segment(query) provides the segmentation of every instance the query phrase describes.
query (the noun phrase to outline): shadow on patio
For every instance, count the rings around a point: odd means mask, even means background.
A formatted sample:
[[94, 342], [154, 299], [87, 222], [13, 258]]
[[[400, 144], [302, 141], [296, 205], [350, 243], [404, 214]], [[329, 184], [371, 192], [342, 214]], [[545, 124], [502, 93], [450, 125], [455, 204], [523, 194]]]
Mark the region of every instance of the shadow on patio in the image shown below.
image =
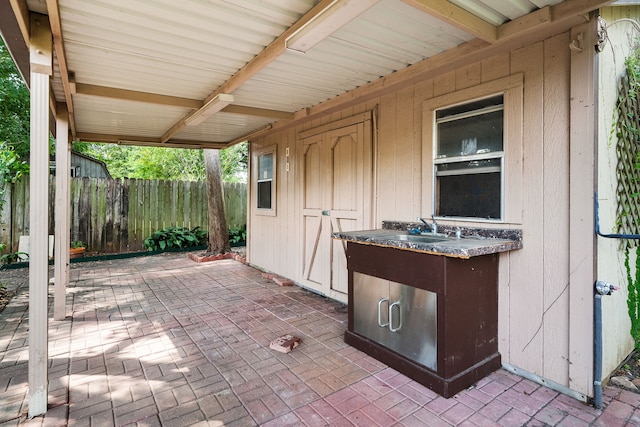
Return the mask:
[[[49, 357], [49, 410], [46, 416], [27, 421], [27, 291], [24, 287], [0, 315], [0, 426], [21, 425], [211, 425], [215, 426], [284, 425], [444, 426], [449, 425], [640, 425], [639, 395], [609, 387], [605, 391], [606, 408], [603, 412], [504, 371], [498, 371], [453, 398], [447, 400], [342, 342], [347, 318], [345, 307], [297, 287], [280, 287], [253, 268], [232, 260], [196, 264], [183, 254], [166, 254], [150, 257], [74, 264], [67, 299], [69, 317], [61, 322], [50, 320]], [[300, 337], [303, 343], [287, 355], [269, 349], [270, 340], [287, 333]]]

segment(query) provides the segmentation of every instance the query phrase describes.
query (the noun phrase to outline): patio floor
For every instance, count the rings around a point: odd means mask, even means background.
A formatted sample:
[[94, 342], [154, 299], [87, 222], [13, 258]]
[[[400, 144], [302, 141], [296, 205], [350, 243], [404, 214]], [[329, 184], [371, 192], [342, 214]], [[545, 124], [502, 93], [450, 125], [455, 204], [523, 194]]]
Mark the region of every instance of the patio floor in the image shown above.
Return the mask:
[[[28, 294], [25, 286], [0, 315], [0, 426], [29, 425], [109, 426], [113, 425], [166, 426], [209, 425], [216, 426], [287, 425], [328, 426], [449, 426], [526, 426], [607, 426], [640, 425], [640, 395], [613, 388], [605, 388], [605, 411], [600, 411], [530, 381], [500, 370], [448, 400], [342, 342], [347, 318], [345, 307], [297, 287], [280, 287], [253, 268], [232, 260], [196, 264], [183, 254], [166, 254], [157, 256], [74, 264], [67, 299], [69, 317], [64, 321], [50, 321], [49, 364], [49, 410], [45, 416], [27, 420]], [[300, 337], [303, 343], [287, 355], [269, 349], [270, 340], [287, 333]]]

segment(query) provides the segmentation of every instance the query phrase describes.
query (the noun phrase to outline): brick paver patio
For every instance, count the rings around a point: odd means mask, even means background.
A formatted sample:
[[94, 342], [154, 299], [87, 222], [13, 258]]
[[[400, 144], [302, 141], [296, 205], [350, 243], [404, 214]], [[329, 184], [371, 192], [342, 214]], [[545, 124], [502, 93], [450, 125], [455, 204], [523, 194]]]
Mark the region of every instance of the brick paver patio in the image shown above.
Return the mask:
[[[529, 381], [500, 370], [448, 400], [345, 344], [342, 338], [346, 325], [346, 307], [296, 287], [280, 287], [251, 267], [232, 260], [196, 264], [183, 254], [167, 254], [150, 257], [74, 264], [67, 299], [69, 317], [64, 321], [50, 321], [49, 378], [49, 410], [45, 416], [27, 420], [28, 294], [24, 287], [0, 315], [0, 426], [31, 425], [109, 426], [113, 425], [164, 426], [210, 425], [215, 426], [326, 426], [521, 426], [609, 426], [640, 425], [640, 395], [613, 388], [605, 389], [605, 411], [598, 410]], [[269, 349], [269, 341], [287, 332], [302, 338], [302, 344], [287, 355]]]

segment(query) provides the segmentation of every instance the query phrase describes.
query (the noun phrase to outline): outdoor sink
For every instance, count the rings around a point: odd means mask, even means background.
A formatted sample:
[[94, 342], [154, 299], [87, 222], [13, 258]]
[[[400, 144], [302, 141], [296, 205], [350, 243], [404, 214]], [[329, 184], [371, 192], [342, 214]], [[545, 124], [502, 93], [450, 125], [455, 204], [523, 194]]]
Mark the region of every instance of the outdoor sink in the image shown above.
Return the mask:
[[389, 236], [389, 240], [396, 240], [412, 242], [419, 243], [432, 243], [437, 242], [444, 241], [448, 239], [448, 237], [439, 235], [427, 235], [423, 234], [419, 235], [404, 234], [395, 235]]
[[[347, 241], [352, 243], [384, 247], [393, 247], [409, 251], [463, 258], [468, 258], [513, 250], [522, 248], [522, 241], [518, 230], [514, 231], [513, 238], [507, 233], [501, 230], [483, 230], [472, 229], [470, 233], [463, 233], [456, 227], [442, 227], [450, 234], [425, 232], [418, 234], [414, 234], [415, 228], [410, 228], [414, 224], [398, 224], [403, 228], [389, 229], [361, 230], [337, 232], [333, 233], [333, 238]], [[412, 231], [404, 231], [407, 227]]]

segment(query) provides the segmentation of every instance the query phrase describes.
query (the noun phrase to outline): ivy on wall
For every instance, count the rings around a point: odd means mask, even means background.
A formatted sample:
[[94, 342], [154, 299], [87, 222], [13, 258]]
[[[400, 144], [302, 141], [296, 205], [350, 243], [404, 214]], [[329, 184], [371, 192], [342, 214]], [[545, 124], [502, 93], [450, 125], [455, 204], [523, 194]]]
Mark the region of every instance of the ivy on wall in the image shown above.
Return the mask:
[[[640, 85], [640, 47], [636, 47], [625, 61], [626, 74], [622, 79], [618, 95], [615, 126], [615, 133], [617, 138], [616, 151], [618, 159], [617, 168], [617, 223], [619, 234], [640, 234], [640, 107], [639, 103]], [[628, 294], [627, 301], [628, 311], [631, 322], [631, 335], [634, 340], [636, 349], [640, 349], [640, 248], [636, 239], [621, 239], [621, 245], [625, 252], [625, 267], [627, 275]], [[635, 251], [636, 259], [633, 273], [631, 268], [630, 257], [632, 251]]]

